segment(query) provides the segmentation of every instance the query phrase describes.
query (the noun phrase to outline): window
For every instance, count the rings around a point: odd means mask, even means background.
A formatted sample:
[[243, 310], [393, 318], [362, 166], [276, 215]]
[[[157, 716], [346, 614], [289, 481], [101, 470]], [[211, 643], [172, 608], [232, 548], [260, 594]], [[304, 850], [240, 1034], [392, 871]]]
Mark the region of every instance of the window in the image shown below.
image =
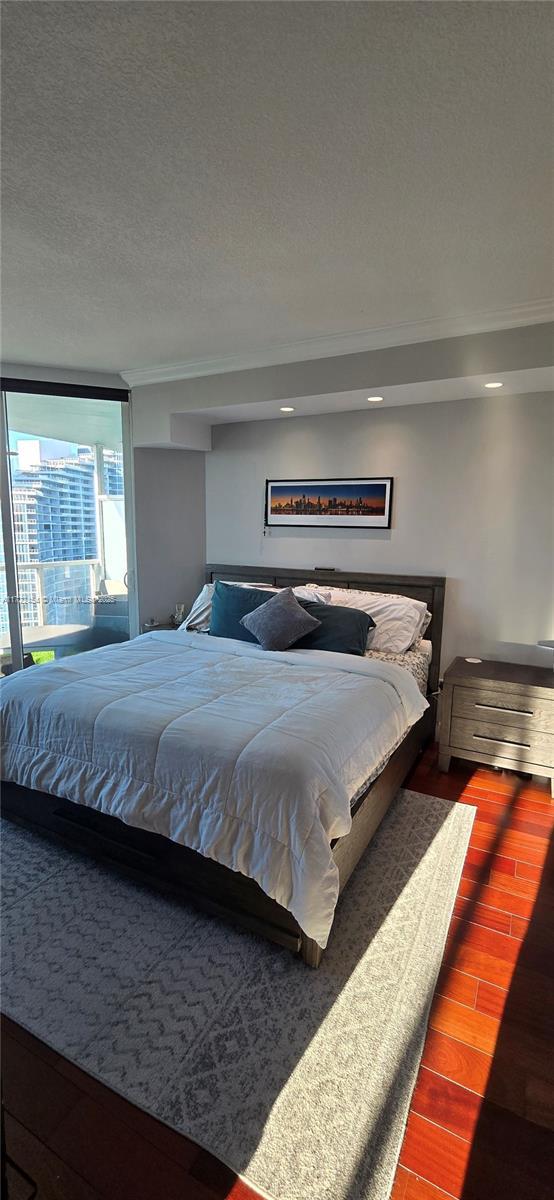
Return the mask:
[[[2, 498], [4, 542], [10, 541], [10, 553], [0, 561], [0, 630], [2, 659], [18, 668], [27, 650], [43, 662], [47, 650], [57, 657], [129, 637], [137, 632], [133, 569], [129, 571], [130, 511], [126, 465], [128, 458], [128, 414], [127, 393], [64, 395], [47, 390], [47, 385], [17, 385], [12, 380], [3, 392], [4, 429], [3, 446], [7, 479]], [[15, 629], [14, 611], [19, 625], [20, 637]]]

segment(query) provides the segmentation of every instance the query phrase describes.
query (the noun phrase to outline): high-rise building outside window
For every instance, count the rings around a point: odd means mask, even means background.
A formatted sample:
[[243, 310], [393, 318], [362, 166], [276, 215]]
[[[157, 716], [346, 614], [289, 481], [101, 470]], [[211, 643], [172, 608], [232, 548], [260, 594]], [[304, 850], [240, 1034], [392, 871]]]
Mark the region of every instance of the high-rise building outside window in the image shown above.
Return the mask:
[[52, 653], [63, 655], [129, 636], [129, 596], [128, 537], [125, 502], [124, 435], [127, 428], [125, 403], [112, 399], [40, 395], [6, 391], [7, 443], [4, 453], [9, 463], [11, 530], [16, 563], [15, 589], [8, 587], [4, 557], [0, 548], [0, 651], [3, 661], [10, 658], [10, 606], [17, 605], [24, 647], [41, 662]]

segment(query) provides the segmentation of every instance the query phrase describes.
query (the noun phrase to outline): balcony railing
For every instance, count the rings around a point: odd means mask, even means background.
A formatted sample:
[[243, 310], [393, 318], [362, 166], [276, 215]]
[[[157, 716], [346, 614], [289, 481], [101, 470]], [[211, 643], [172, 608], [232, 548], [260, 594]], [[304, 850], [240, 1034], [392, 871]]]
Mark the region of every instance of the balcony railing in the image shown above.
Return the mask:
[[0, 648], [5, 655], [9, 642], [9, 604], [19, 599], [24, 648], [37, 649], [44, 646], [66, 648], [71, 652], [108, 641], [118, 640], [128, 636], [126, 589], [122, 583], [120, 595], [113, 595], [113, 581], [111, 587], [103, 587], [106, 572], [99, 558], [80, 558], [38, 562], [18, 562], [18, 597], [7, 597], [5, 567], [0, 563]]
[[[19, 562], [18, 567], [19, 589], [22, 625], [35, 627], [44, 625], [74, 623], [90, 624], [93, 618], [95, 599], [100, 587], [102, 572], [100, 559], [71, 559], [45, 562]], [[6, 597], [5, 577], [0, 585], [6, 611], [2, 626], [7, 622], [7, 604], [12, 600]], [[58, 579], [53, 573], [60, 572]]]

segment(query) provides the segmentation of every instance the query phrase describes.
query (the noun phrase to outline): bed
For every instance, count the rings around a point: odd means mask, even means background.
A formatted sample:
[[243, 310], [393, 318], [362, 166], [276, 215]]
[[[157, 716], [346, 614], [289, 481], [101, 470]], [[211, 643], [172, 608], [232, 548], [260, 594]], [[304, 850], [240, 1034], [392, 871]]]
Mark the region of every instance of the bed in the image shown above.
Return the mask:
[[257, 646], [195, 633], [159, 632], [14, 676], [9, 681], [4, 758], [3, 813], [192, 900], [214, 914], [232, 919], [301, 955], [312, 967], [320, 964], [339, 895], [416, 756], [434, 729], [445, 581], [441, 579], [209, 565], [206, 582], [263, 583], [279, 588], [306, 582], [365, 591], [399, 593], [425, 601], [433, 617], [426, 636], [432, 648], [425, 701], [415, 669], [389, 661], [387, 655], [356, 656], [300, 650], [268, 655]]

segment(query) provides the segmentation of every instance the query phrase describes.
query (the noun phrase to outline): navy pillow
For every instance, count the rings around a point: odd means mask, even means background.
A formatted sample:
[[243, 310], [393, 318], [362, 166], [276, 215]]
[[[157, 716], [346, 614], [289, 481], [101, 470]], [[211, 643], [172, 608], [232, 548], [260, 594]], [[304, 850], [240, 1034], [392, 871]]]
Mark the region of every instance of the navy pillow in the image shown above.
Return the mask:
[[244, 627], [240, 624], [241, 618], [266, 602], [272, 596], [276, 595], [277, 591], [234, 586], [217, 580], [213, 594], [209, 632], [210, 636], [232, 638], [258, 644], [257, 639]]
[[370, 615], [359, 610], [340, 606], [323, 604], [299, 599], [300, 604], [314, 617], [320, 621], [320, 627], [296, 642], [294, 649], [313, 649], [364, 656], [366, 650], [369, 631], [376, 626]]

